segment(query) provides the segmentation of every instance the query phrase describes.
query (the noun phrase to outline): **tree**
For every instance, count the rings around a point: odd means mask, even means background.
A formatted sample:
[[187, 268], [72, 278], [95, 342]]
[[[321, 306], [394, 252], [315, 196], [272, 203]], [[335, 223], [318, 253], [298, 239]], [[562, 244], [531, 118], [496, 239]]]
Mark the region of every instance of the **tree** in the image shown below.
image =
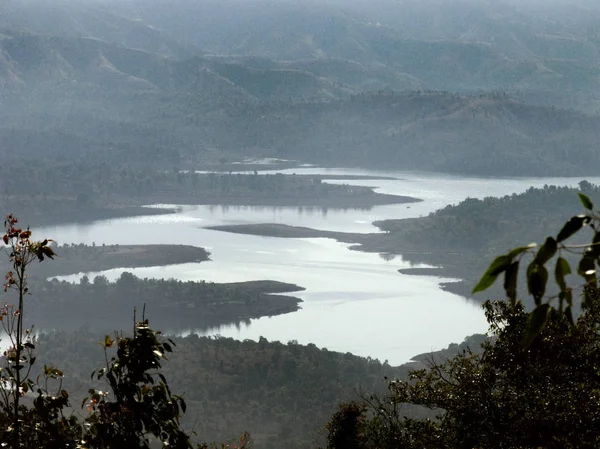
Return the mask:
[[187, 449], [192, 447], [189, 436], [180, 427], [179, 416], [186, 411], [186, 406], [182, 396], [172, 395], [165, 377], [159, 371], [161, 363], [174, 344], [171, 340], [161, 340], [159, 331], [150, 329], [147, 319], [135, 323], [134, 335], [130, 337], [117, 336], [114, 340], [108, 335], [102, 344], [106, 353], [113, 346], [117, 347], [116, 355], [107, 360], [106, 367], [91, 375], [98, 379], [105, 378], [111, 392], [89, 389], [90, 397], [83, 400], [82, 405], [87, 402], [90, 415], [85, 421], [84, 448], [118, 449], [124, 447], [131, 448], [150, 449], [151, 436], [165, 447], [177, 449]]
[[28, 229], [22, 229], [18, 227], [18, 219], [9, 214], [4, 222], [5, 232], [2, 239], [9, 256], [11, 269], [5, 276], [4, 293], [13, 292], [17, 295], [17, 306], [6, 304], [0, 309], [0, 318], [3, 329], [10, 341], [10, 345], [3, 355], [3, 366], [0, 372], [0, 406], [2, 411], [11, 417], [9, 426], [5, 428], [4, 438], [11, 442], [13, 448], [20, 447], [22, 428], [21, 412], [22, 414], [21, 398], [34, 387], [33, 381], [29, 378], [35, 359], [33, 355], [35, 339], [30, 328], [24, 327], [25, 305], [25, 297], [30, 293], [28, 285], [28, 268], [36, 260], [42, 261], [46, 258], [54, 258], [54, 252], [50, 245], [51, 240], [46, 239], [38, 242], [31, 239], [32, 232]]
[[[0, 370], [0, 442], [2, 447], [48, 449], [78, 448], [85, 449], [147, 449], [158, 446], [165, 448], [186, 449], [193, 447], [190, 437], [180, 426], [180, 418], [187, 408], [183, 397], [172, 394], [166, 379], [160, 371], [162, 362], [173, 349], [174, 343], [161, 337], [161, 332], [150, 329], [148, 320], [134, 321], [133, 335], [129, 338], [117, 333], [114, 339], [107, 335], [102, 342], [105, 353], [106, 366], [91, 375], [107, 381], [108, 391], [91, 389], [81, 405], [89, 413], [80, 420], [72, 412], [68, 412], [70, 395], [62, 386], [63, 371], [53, 366], [45, 366], [35, 381], [31, 378], [32, 368], [35, 362], [35, 338], [31, 329], [25, 327], [25, 297], [30, 294], [28, 283], [28, 269], [35, 260], [54, 259], [55, 253], [50, 246], [51, 240], [36, 241], [31, 238], [33, 232], [17, 228], [18, 220], [10, 214], [4, 223], [6, 232], [2, 238], [7, 250], [12, 268], [5, 276], [4, 292], [16, 292], [18, 304], [14, 306], [7, 303], [0, 309], [0, 321], [11, 342], [2, 359], [4, 365]], [[233, 448], [245, 449], [249, 442], [245, 434]], [[101, 285], [106, 280], [97, 276], [93, 285]], [[133, 277], [123, 275], [121, 282], [127, 284]], [[109, 357], [109, 351], [116, 350], [115, 354]], [[208, 449], [207, 444], [199, 447]]]
[[[489, 338], [478, 348], [465, 350], [455, 357], [439, 362], [432, 357], [426, 368], [412, 371], [408, 380], [391, 380], [387, 395], [364, 398], [370, 409], [362, 414], [366, 424], [355, 418], [355, 425], [348, 433], [365, 448], [471, 448], [492, 449], [515, 448], [594, 448], [600, 446], [600, 355], [600, 297], [597, 286], [596, 269], [600, 262], [600, 218], [588, 196], [579, 194], [586, 213], [571, 218], [555, 237], [548, 237], [541, 246], [533, 245], [518, 247], [494, 260], [473, 291], [483, 291], [492, 285], [500, 275], [504, 274], [505, 301], [485, 302], [484, 308], [489, 325]], [[535, 303], [534, 309], [529, 312], [518, 298], [519, 266], [527, 255], [532, 255], [526, 271], [527, 288]], [[570, 288], [566, 278], [571, 272], [567, 254], [579, 256], [577, 275], [582, 281]], [[586, 245], [569, 245], [564, 241], [586, 228], [592, 230], [591, 243]], [[546, 266], [554, 257], [554, 292], [546, 293], [549, 275]], [[407, 417], [407, 406], [421, 407], [421, 413], [431, 416], [419, 419]], [[337, 433], [329, 431], [329, 449], [340, 449], [345, 446], [336, 443]], [[574, 292], [581, 294], [581, 304], [574, 300]]]

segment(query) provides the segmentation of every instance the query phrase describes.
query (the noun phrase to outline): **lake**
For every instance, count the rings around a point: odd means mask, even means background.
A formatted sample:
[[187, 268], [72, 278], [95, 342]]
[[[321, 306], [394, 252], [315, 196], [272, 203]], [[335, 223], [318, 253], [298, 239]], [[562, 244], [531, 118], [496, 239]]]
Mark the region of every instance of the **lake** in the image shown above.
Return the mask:
[[[248, 325], [222, 327], [208, 332], [238, 339], [258, 339], [261, 335], [270, 340], [288, 341], [295, 340], [302, 344], [315, 343], [318, 347], [386, 360], [393, 365], [407, 362], [413, 355], [446, 347], [449, 343], [462, 341], [465, 336], [486, 331], [487, 325], [480, 306], [459, 296], [440, 290], [439, 283], [451, 280], [432, 276], [414, 276], [399, 274], [397, 269], [411, 267], [400, 255], [392, 259], [376, 254], [348, 250], [348, 245], [328, 239], [284, 239], [233, 234], [203, 229], [207, 226], [252, 223], [276, 223], [342, 232], [378, 232], [371, 223], [376, 220], [417, 217], [467, 198], [481, 198], [522, 192], [532, 186], [541, 187], [546, 184], [575, 186], [582, 178], [512, 178], [494, 179], [452, 176], [432, 173], [390, 172], [355, 169], [324, 169], [309, 167], [279, 171], [283, 173], [387, 176], [400, 178], [395, 180], [326, 181], [378, 187], [379, 192], [412, 196], [423, 199], [420, 203], [378, 206], [368, 210], [343, 210], [315, 208], [207, 206], [182, 206], [176, 214], [127, 218], [36, 229], [36, 235], [53, 238], [60, 243], [113, 244], [190, 244], [205, 247], [212, 253], [210, 262], [126, 270], [138, 276], [228, 282], [268, 279], [299, 284], [307, 289], [297, 294], [304, 302], [300, 311], [285, 315], [254, 320]], [[200, 332], [194, 329], [163, 329], [178, 335]], [[101, 273], [111, 279], [117, 278], [124, 269], [116, 269]], [[62, 277], [76, 282], [83, 274]], [[600, 183], [600, 178], [585, 178], [594, 183]], [[160, 329], [160, 320], [152, 325]], [[91, 277], [99, 273], [85, 273]]]

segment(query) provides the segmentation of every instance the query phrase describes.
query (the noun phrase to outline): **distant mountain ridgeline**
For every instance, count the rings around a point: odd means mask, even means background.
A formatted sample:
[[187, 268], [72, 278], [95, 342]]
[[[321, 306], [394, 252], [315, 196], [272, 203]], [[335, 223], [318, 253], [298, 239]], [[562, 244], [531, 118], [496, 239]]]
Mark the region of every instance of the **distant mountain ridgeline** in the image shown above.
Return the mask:
[[291, 2], [247, 2], [234, 6], [211, 1], [181, 2], [168, 6], [160, 2], [95, 3], [26, 3], [18, 1], [5, 5], [0, 23], [0, 154], [8, 164], [26, 156], [50, 166], [75, 161], [94, 164], [109, 160], [127, 165], [149, 165], [155, 168], [191, 167], [250, 156], [273, 156], [318, 163], [500, 175], [593, 174], [600, 164], [596, 150], [600, 118], [560, 108], [569, 107], [595, 112], [600, 83], [598, 57], [600, 37], [591, 25], [598, 8], [584, 10], [574, 7], [567, 16], [503, 4], [458, 3], [451, 8], [435, 2], [403, 2], [396, 6], [381, 0], [366, 12], [361, 5], [328, 3], [300, 6]]
[[591, 2], [554, 6], [547, 2], [524, 5], [510, 1], [486, 2], [467, 0], [452, 2], [432, 0], [418, 2], [381, 0], [374, 2], [307, 1], [303, 2], [257, 0], [245, 2], [206, 0], [192, 2], [184, 0], [168, 3], [152, 0], [121, 2], [16, 2], [3, 6], [0, 26], [43, 35], [55, 35], [72, 38], [89, 37], [178, 59], [201, 55], [225, 55], [229, 57], [259, 57], [271, 60], [274, 68], [298, 61], [314, 61], [300, 64], [301, 68], [316, 76], [326, 76], [330, 82], [348, 83], [357, 89], [428, 89], [450, 91], [503, 90], [538, 103], [598, 111], [598, 101], [600, 37], [596, 25], [600, 19], [600, 9]]

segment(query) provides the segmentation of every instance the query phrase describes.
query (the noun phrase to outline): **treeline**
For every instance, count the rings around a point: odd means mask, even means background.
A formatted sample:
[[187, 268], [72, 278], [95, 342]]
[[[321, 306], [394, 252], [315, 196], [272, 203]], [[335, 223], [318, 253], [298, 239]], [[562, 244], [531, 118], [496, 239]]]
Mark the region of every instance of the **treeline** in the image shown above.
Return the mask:
[[[31, 267], [31, 274], [37, 277], [50, 277], [80, 273], [98, 272], [118, 268], [128, 268], [158, 266], [208, 261], [210, 253], [203, 248], [189, 245], [163, 245], [159, 244], [153, 245], [89, 245], [72, 243], [53, 246], [55, 253], [53, 264], [37, 264]], [[0, 260], [0, 269], [6, 268], [5, 261]]]
[[[81, 164], [63, 164], [59, 170], [49, 171], [42, 168], [37, 169], [29, 166], [15, 167], [4, 167], [0, 184], [0, 191], [4, 196], [25, 195], [48, 197], [56, 196], [70, 198], [74, 197], [83, 205], [109, 196], [138, 202], [150, 198], [168, 198], [172, 200], [179, 197], [187, 201], [194, 200], [192, 204], [199, 204], [216, 196], [226, 201], [228, 196], [247, 197], [318, 197], [333, 194], [341, 196], [361, 194], [374, 194], [371, 188], [359, 187], [351, 187], [322, 183], [318, 177], [312, 177], [277, 174], [257, 175], [183, 172], [178, 170], [164, 171], [151, 168], [115, 168], [108, 164], [93, 166]], [[19, 180], [26, 176], [29, 182], [24, 185]]]
[[[225, 441], [245, 431], [250, 432], [254, 448], [259, 449], [278, 449], [285, 443], [285, 448], [296, 449], [320, 446], [323, 442], [324, 424], [341, 401], [358, 399], [360, 392], [383, 392], [386, 387], [385, 378], [403, 377], [408, 369], [391, 367], [376, 360], [319, 349], [314, 345], [302, 346], [292, 341], [287, 343], [269, 342], [262, 337], [259, 342], [218, 337], [207, 338], [191, 335], [185, 338], [174, 338], [176, 347], [163, 367], [172, 390], [183, 394], [187, 404], [184, 426], [195, 431], [203, 441]], [[98, 343], [103, 337], [84, 329], [76, 331], [61, 331], [40, 336], [38, 343], [39, 364], [53, 362], [66, 373], [66, 387], [83, 395], [81, 387], [89, 385], [89, 374], [96, 366], [101, 366], [104, 355]], [[148, 307], [146, 313], [152, 313], [153, 307]], [[78, 403], [74, 397], [72, 404]]]
[[[227, 174], [186, 172], [178, 170], [161, 170], [154, 167], [137, 168], [131, 167], [116, 168], [108, 164], [89, 165], [81, 163], [65, 163], [52, 170], [30, 166], [6, 166], [0, 169], [0, 203], [4, 209], [23, 217], [28, 223], [41, 224], [70, 221], [90, 220], [118, 216], [165, 213], [147, 208], [139, 209], [142, 205], [162, 203], [168, 204], [217, 205], [313, 206], [349, 208], [358, 207], [362, 208], [410, 200], [403, 197], [378, 194], [368, 187], [329, 184], [322, 181], [320, 177], [301, 176], [277, 174]], [[28, 179], [27, 184], [20, 183], [20, 179]]]
[[300, 300], [294, 297], [272, 294], [302, 290], [299, 286], [268, 281], [227, 284], [217, 284], [203, 281], [199, 282], [157, 279], [141, 279], [125, 271], [115, 282], [109, 282], [105, 276], [97, 276], [93, 280], [83, 277], [79, 285], [54, 279], [50, 281], [32, 280], [32, 288], [36, 293], [30, 300], [31, 307], [29, 317], [40, 329], [77, 329], [82, 326], [102, 332], [129, 327], [131, 320], [127, 313], [119, 314], [117, 310], [132, 312], [134, 308], [141, 310], [147, 306], [149, 318], [163, 329], [178, 332], [190, 329], [200, 331], [220, 326], [247, 322], [252, 318], [289, 313], [299, 309]]
[[593, 185], [586, 181], [581, 181], [578, 188], [550, 186], [546, 185], [542, 188], [529, 188], [526, 192], [498, 197], [488, 197], [484, 199], [467, 199], [456, 205], [450, 205], [431, 213], [426, 217], [401, 220], [386, 220], [375, 224], [390, 235], [387, 240], [393, 250], [398, 250], [409, 241], [416, 246], [443, 251], [456, 251], [475, 254], [479, 257], [486, 258], [504, 250], [514, 244], [514, 235], [525, 241], [535, 241], [554, 231], [556, 224], [578, 212], [577, 193], [583, 191], [594, 197], [600, 196], [600, 186]]
[[[542, 243], [545, 236], [557, 232], [556, 223], [560, 223], [580, 212], [577, 197], [578, 192], [583, 191], [593, 199], [600, 198], [600, 187], [583, 180], [577, 188], [549, 186], [529, 189], [524, 193], [505, 196], [501, 198], [467, 199], [456, 205], [451, 205], [432, 213], [426, 217], [397, 220], [387, 220], [375, 223], [386, 233], [369, 236], [363, 243], [362, 250], [402, 254], [404, 259], [416, 263], [426, 263], [444, 268], [443, 276], [465, 279], [460, 283], [445, 284], [449, 290], [467, 296], [477, 280], [477, 275], [483, 271], [492, 258], [514, 246], [516, 235], [519, 244], [526, 245], [533, 242]], [[493, 297], [501, 291], [495, 287], [487, 294]]]

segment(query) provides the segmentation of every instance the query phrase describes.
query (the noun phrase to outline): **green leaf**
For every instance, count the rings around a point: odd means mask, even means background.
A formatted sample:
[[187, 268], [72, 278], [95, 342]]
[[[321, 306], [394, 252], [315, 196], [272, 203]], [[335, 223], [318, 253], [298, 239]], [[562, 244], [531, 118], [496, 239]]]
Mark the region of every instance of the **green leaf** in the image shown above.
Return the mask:
[[539, 250], [534, 260], [538, 265], [543, 265], [554, 256], [557, 250], [557, 243], [555, 239], [551, 237], [548, 237], [545, 242]]
[[508, 253], [507, 257], [509, 257], [511, 261], [517, 256], [529, 250], [538, 246], [537, 243], [532, 243], [526, 246], [518, 247], [512, 250]]
[[575, 322], [573, 317], [572, 308], [573, 307], [569, 306], [565, 309], [565, 315], [567, 318], [571, 326], [575, 326]]
[[556, 262], [555, 271], [555, 282], [560, 286], [561, 291], [566, 289], [566, 283], [564, 278], [571, 273], [571, 269], [569, 263], [563, 257], [559, 257]]
[[548, 278], [548, 271], [545, 267], [532, 262], [529, 266], [527, 272], [527, 277], [528, 291], [534, 298], [536, 305], [539, 306], [544, 295]]
[[512, 305], [516, 302], [517, 290], [517, 281], [519, 265], [519, 261], [515, 261], [509, 266], [505, 272], [504, 284], [504, 288], [507, 296], [510, 300]]
[[479, 292], [484, 291], [490, 287], [494, 283], [497, 278], [499, 274], [506, 270], [512, 261], [513, 260], [506, 255], [503, 255], [498, 257], [493, 261], [480, 280], [477, 284], [472, 291], [473, 294]]
[[591, 221], [590, 217], [583, 215], [579, 215], [571, 218], [564, 226], [559, 233], [556, 239], [559, 242], [566, 240], [568, 238], [580, 230], [580, 229]]
[[591, 210], [594, 208], [593, 204], [587, 195], [583, 194], [584, 193], [579, 193], [579, 198], [582, 204], [586, 209]]
[[550, 305], [546, 303], [538, 306], [530, 315], [527, 324], [525, 337], [523, 343], [523, 347], [527, 348], [531, 345], [543, 330], [547, 322], [550, 310]]

